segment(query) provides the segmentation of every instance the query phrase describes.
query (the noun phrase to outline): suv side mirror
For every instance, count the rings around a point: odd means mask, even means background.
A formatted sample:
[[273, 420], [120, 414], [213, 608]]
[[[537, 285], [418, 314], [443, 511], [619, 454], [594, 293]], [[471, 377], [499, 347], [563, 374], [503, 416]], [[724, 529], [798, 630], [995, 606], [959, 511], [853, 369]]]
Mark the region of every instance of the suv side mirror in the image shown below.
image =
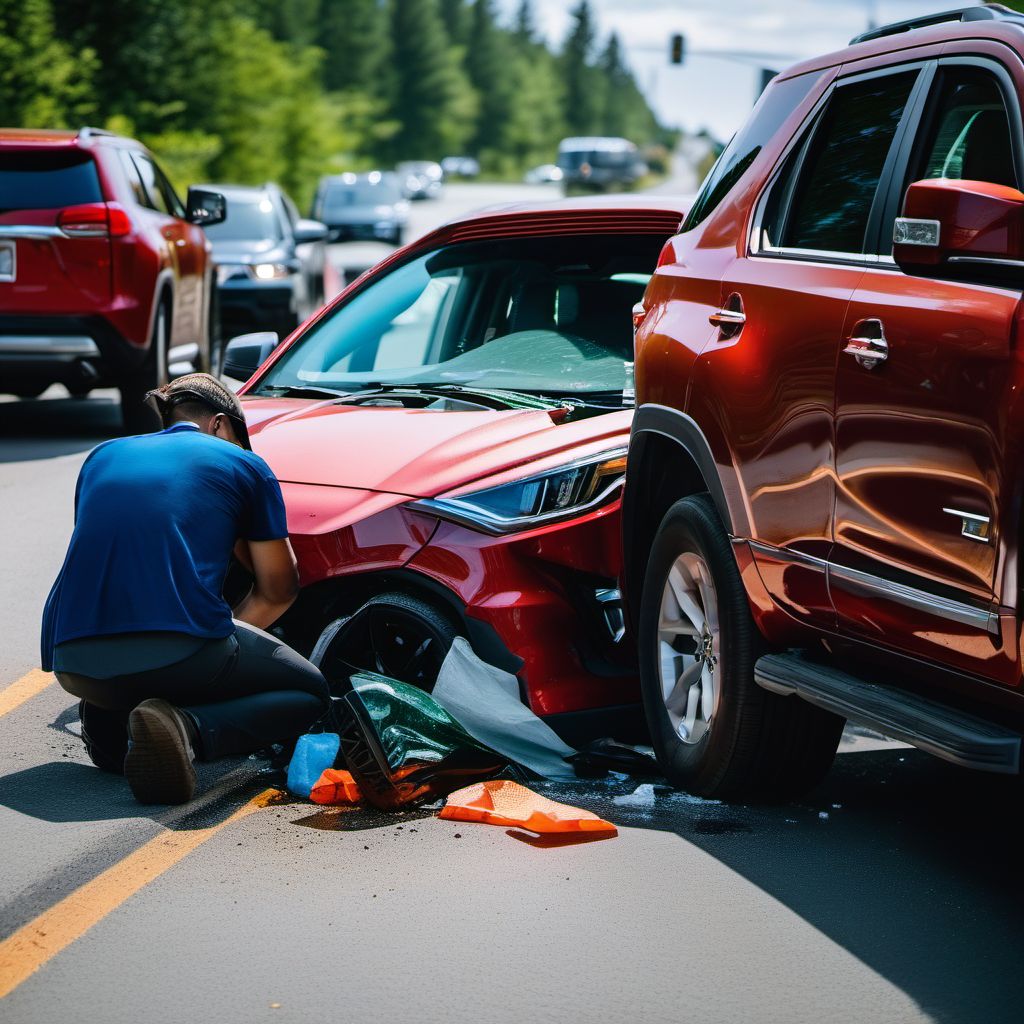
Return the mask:
[[950, 179], [931, 179], [914, 182], [907, 190], [902, 215], [894, 222], [893, 257], [903, 271], [920, 273], [930, 267], [961, 265], [961, 269], [977, 271], [986, 265], [992, 269], [1020, 264], [1015, 268], [1018, 275], [1024, 263], [1024, 194], [1016, 189], [988, 182]]
[[308, 219], [299, 219], [296, 223], [294, 229], [294, 239], [297, 244], [313, 243], [325, 240], [328, 235], [328, 227], [318, 220]]
[[188, 190], [186, 205], [186, 219], [191, 223], [200, 226], [205, 226], [222, 222], [226, 219], [227, 213], [226, 200], [222, 194], [190, 186]]
[[224, 352], [223, 371], [224, 375], [243, 382], [249, 379], [269, 356], [279, 342], [279, 336], [274, 332], [256, 332], [238, 336], [228, 341]]

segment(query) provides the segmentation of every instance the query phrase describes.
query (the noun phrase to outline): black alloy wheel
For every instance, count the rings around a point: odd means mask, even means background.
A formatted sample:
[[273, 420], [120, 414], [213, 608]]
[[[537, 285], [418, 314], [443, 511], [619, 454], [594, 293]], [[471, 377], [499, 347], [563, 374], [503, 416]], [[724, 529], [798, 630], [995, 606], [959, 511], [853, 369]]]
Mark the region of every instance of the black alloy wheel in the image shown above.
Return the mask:
[[337, 620], [328, 625], [322, 634], [311, 657], [332, 685], [343, 684], [354, 671], [367, 670], [416, 686], [427, 692], [432, 690], [443, 662], [458, 632], [453, 621], [436, 607], [414, 596], [396, 592], [383, 594], [370, 599], [349, 617]]

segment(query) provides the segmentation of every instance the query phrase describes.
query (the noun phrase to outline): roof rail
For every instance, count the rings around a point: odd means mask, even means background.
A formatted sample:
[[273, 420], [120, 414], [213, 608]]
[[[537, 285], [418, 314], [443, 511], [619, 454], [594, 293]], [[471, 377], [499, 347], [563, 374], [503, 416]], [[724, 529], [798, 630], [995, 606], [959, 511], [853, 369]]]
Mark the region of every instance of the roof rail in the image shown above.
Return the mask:
[[78, 131], [77, 136], [79, 139], [84, 141], [93, 136], [105, 136], [110, 137], [115, 136], [115, 132], [105, 129], [87, 126], [84, 126]]
[[862, 33], [850, 40], [850, 45], [944, 23], [1007, 20], [1024, 23], [1024, 16], [1001, 4], [991, 3], [942, 12], [894, 23]]

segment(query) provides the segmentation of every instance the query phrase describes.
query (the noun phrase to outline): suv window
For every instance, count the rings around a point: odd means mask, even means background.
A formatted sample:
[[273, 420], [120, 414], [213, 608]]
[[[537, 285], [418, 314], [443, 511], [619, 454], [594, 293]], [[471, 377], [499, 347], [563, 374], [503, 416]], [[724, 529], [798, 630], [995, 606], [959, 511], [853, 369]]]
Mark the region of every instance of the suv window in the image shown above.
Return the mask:
[[915, 174], [909, 179], [943, 178], [984, 181], [1017, 188], [1009, 120], [1001, 91], [995, 79], [990, 73], [978, 68], [950, 67], [943, 71], [930, 133]]
[[140, 174], [129, 152], [124, 149], [118, 149], [118, 154], [124, 173], [135, 201], [141, 206], [151, 206]]
[[53, 152], [26, 150], [0, 151], [0, 212], [31, 209], [53, 209], [76, 205], [100, 202], [104, 200], [93, 159], [89, 155], [78, 152]]
[[180, 218], [184, 216], [184, 209], [172, 187], [157, 165], [145, 153], [135, 152], [133, 158], [142, 179], [149, 200], [146, 205], [161, 212]]
[[[785, 248], [856, 254], [863, 252], [870, 213], [888, 155], [919, 71], [914, 70], [883, 77], [874, 77], [837, 88], [813, 131], [809, 147], [802, 161], [791, 161], [792, 169], [799, 172], [794, 195], [782, 228], [780, 245]], [[784, 179], [776, 186], [786, 190]]]
[[810, 72], [799, 76], [771, 84], [759, 100], [745, 125], [733, 138], [710, 171], [683, 225], [683, 232], [696, 227], [715, 209], [753, 162], [763, 147], [775, 134], [789, 116], [807, 96], [820, 76], [819, 72]]

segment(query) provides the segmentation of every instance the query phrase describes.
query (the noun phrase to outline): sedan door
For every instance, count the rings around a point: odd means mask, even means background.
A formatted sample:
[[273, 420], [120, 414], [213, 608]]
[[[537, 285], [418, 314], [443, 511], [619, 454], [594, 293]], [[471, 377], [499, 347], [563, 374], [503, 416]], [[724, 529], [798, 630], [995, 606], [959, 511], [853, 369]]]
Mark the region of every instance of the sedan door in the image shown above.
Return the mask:
[[[1021, 288], [984, 283], [984, 268], [976, 268], [968, 280], [960, 268], [945, 269], [936, 277], [913, 276], [900, 271], [885, 254], [891, 252], [893, 202], [878, 235], [886, 240], [880, 264], [867, 270], [850, 304], [836, 376], [836, 476], [835, 549], [829, 582], [843, 630], [920, 658], [931, 658], [1008, 684], [1018, 681], [1013, 615], [999, 618], [1000, 572], [1014, 556], [1019, 525], [1012, 497], [1017, 476], [1008, 415], [1018, 378], [1013, 346], [1019, 315]], [[939, 65], [915, 147], [908, 144], [895, 191], [901, 197], [909, 181], [939, 177], [990, 181], [1019, 188], [1010, 118], [1021, 120], [1015, 97], [994, 67], [954, 61]], [[1014, 592], [1004, 599], [1015, 607]]]

